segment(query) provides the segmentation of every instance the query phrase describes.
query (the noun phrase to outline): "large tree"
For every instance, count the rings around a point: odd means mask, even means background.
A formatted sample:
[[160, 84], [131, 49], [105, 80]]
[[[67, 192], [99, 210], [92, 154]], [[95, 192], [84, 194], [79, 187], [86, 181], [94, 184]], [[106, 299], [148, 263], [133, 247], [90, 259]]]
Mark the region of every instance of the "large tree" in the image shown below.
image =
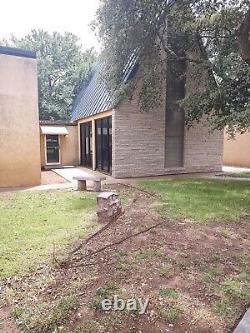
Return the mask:
[[20, 39], [13, 36], [9, 42], [8, 40], [8, 45], [31, 50], [36, 51], [38, 62], [39, 105], [40, 119], [45, 120], [53, 119], [54, 120], [70, 120], [71, 109], [74, 98], [81, 84], [86, 84], [89, 80], [95, 59], [95, 52], [91, 49], [87, 50], [83, 52], [78, 38], [74, 34], [67, 32], [63, 34], [56, 32], [51, 34], [42, 30], [32, 30], [31, 33]]
[[[232, 132], [236, 130], [244, 131], [250, 127], [250, 8], [249, 0], [123, 0], [101, 0], [95, 25], [104, 44], [110, 67], [108, 78], [112, 89], [119, 84], [122, 72], [131, 55], [138, 54], [140, 66], [140, 73], [143, 82], [140, 92], [140, 104], [142, 110], [147, 110], [154, 106], [160, 98], [162, 91], [162, 80], [167, 80], [167, 84], [175, 81], [175, 87], [185, 88], [187, 77], [187, 69], [192, 68], [193, 79], [204, 88], [195, 90], [190, 94], [175, 94], [177, 109], [184, 108], [186, 116], [186, 120], [190, 125], [194, 121], [199, 121], [205, 114], [210, 120], [213, 128], [221, 129], [227, 126]], [[127, 85], [119, 90], [125, 93], [130, 92]], [[129, 85], [135, 84], [136, 80]]]

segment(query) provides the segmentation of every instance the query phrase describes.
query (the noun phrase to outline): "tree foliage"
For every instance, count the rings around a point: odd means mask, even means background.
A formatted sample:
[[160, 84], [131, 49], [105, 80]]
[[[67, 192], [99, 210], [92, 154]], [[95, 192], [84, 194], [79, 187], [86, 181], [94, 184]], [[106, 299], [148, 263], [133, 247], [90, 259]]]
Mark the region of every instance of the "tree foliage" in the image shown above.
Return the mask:
[[40, 119], [45, 120], [53, 119], [54, 120], [66, 120], [70, 119], [73, 100], [80, 86], [87, 83], [90, 77], [95, 59], [95, 53], [92, 48], [83, 52], [79, 43], [79, 39], [74, 34], [67, 32], [63, 34], [56, 32], [51, 34], [42, 30], [32, 30], [31, 33], [20, 39], [13, 36], [8, 43], [11, 46], [32, 50], [37, 52], [38, 66], [39, 104]]
[[[187, 76], [187, 69], [192, 68], [192, 80], [201, 83], [202, 88], [185, 95], [178, 103], [185, 111], [187, 123], [191, 124], [205, 115], [209, 118], [213, 128], [222, 129], [227, 126], [232, 133], [236, 130], [244, 131], [250, 126], [250, 44], [249, 40], [250, 22], [250, 10], [249, 1], [243, 0], [107, 0], [101, 0], [95, 25], [104, 44], [106, 55], [110, 64], [108, 79], [114, 88], [120, 81], [122, 71], [129, 58], [134, 52], [138, 52], [143, 85], [140, 92], [140, 104], [142, 110], [147, 110], [153, 107], [160, 98], [162, 80], [177, 77], [183, 81], [183, 76]], [[178, 68], [187, 68], [181, 73]], [[181, 66], [185, 62], [186, 66]], [[137, 84], [135, 80], [132, 84]]]

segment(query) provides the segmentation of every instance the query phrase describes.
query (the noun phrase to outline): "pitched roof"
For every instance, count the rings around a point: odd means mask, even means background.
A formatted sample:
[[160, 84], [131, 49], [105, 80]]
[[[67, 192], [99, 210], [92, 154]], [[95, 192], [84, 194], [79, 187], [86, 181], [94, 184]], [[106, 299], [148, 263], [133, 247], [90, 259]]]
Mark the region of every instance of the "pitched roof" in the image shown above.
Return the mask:
[[[78, 94], [75, 99], [74, 105], [73, 105], [71, 121], [76, 121], [82, 118], [88, 117], [104, 111], [110, 110], [114, 105], [114, 91], [112, 94], [108, 89], [105, 80], [105, 73], [108, 69], [108, 65], [104, 63], [105, 62], [97, 64], [93, 77], [87, 87], [83, 87]], [[127, 83], [132, 77], [136, 72], [138, 68], [138, 53], [134, 52], [129, 59], [123, 71], [123, 76], [120, 82]]]
[[106, 86], [103, 76], [105, 67], [103, 63], [97, 65], [95, 72], [90, 82], [87, 87], [85, 87], [81, 90], [77, 96], [73, 108], [71, 121], [75, 121], [81, 118], [87, 117], [103, 111], [108, 110], [111, 106], [111, 97], [109, 92]]
[[28, 58], [36, 59], [36, 52], [33, 52], [33, 51], [16, 48], [0, 46], [0, 54], [15, 56], [19, 57]]

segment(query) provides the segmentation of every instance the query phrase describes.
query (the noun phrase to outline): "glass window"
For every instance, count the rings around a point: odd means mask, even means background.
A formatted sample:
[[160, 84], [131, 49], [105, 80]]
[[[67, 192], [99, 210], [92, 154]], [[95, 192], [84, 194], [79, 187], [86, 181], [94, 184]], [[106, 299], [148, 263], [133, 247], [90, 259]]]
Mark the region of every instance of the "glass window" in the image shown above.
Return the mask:
[[88, 122], [80, 125], [81, 141], [81, 165], [88, 167], [92, 167], [92, 122]]
[[168, 80], [167, 84], [166, 105], [166, 122], [165, 155], [165, 167], [183, 167], [184, 163], [184, 140], [185, 118], [184, 111], [178, 104], [178, 100], [182, 99], [185, 95], [185, 80], [179, 73], [175, 73], [172, 78]]
[[59, 157], [59, 136], [57, 135], [46, 135], [46, 145], [47, 163], [50, 164], [58, 164], [60, 160]]
[[111, 172], [112, 164], [112, 116], [104, 118], [97, 120], [96, 121], [96, 157], [97, 169], [109, 173]]

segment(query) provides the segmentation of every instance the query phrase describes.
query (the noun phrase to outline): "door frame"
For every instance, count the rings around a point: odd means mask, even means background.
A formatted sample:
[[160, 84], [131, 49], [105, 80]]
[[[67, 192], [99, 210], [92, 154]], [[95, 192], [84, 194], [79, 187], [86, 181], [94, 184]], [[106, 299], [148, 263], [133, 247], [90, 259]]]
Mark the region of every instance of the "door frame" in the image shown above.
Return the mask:
[[[85, 122], [80, 124], [80, 165], [87, 168], [93, 168], [93, 128], [92, 121], [88, 121], [90, 122]], [[88, 124], [88, 131], [89, 137], [88, 135], [89, 140], [88, 144], [89, 158], [90, 165], [84, 165], [83, 162], [83, 130], [85, 134], [84, 142], [85, 146], [86, 144], [86, 128]], [[84, 148], [85, 154], [85, 161], [86, 159], [86, 146]], [[83, 129], [84, 127], [84, 131]]]
[[45, 163], [47, 166], [56, 165], [61, 165], [61, 136], [57, 134], [53, 134], [53, 135], [57, 135], [58, 137], [59, 154], [59, 162], [52, 163], [48, 163], [47, 160], [47, 134], [44, 135], [44, 139], [45, 155]]
[[78, 160], [79, 166], [81, 163], [81, 150], [80, 131], [80, 125], [83, 123], [90, 122], [91, 120], [92, 124], [92, 147], [93, 151], [92, 158], [92, 169], [94, 172], [97, 168], [96, 167], [96, 145], [95, 138], [96, 140], [95, 125], [95, 121], [102, 118], [103, 118], [114, 115], [113, 114], [113, 109], [109, 109], [111, 110], [104, 111], [91, 116], [88, 116], [84, 118], [82, 118], [77, 121], [78, 125]]
[[[96, 148], [95, 147], [96, 155], [96, 170], [102, 173], [110, 175], [112, 174], [112, 161], [113, 163], [112, 157], [113, 129], [112, 118], [112, 114], [111, 116], [107, 116], [102, 118], [96, 119], [95, 124], [95, 136], [96, 136], [95, 140]], [[105, 118], [107, 125], [107, 136], [108, 143], [107, 152], [107, 156], [108, 170], [103, 169], [104, 154], [103, 149], [103, 134], [103, 121]], [[99, 161], [98, 154], [98, 137], [97, 139], [98, 134], [98, 130], [97, 125], [99, 121], [101, 125], [101, 148], [100, 146], [101, 152], [101, 163], [102, 169], [98, 168]], [[110, 150], [110, 138], [111, 140], [111, 153]], [[110, 136], [110, 127], [111, 129], [111, 139]], [[110, 125], [110, 121], [111, 123], [111, 128]]]

